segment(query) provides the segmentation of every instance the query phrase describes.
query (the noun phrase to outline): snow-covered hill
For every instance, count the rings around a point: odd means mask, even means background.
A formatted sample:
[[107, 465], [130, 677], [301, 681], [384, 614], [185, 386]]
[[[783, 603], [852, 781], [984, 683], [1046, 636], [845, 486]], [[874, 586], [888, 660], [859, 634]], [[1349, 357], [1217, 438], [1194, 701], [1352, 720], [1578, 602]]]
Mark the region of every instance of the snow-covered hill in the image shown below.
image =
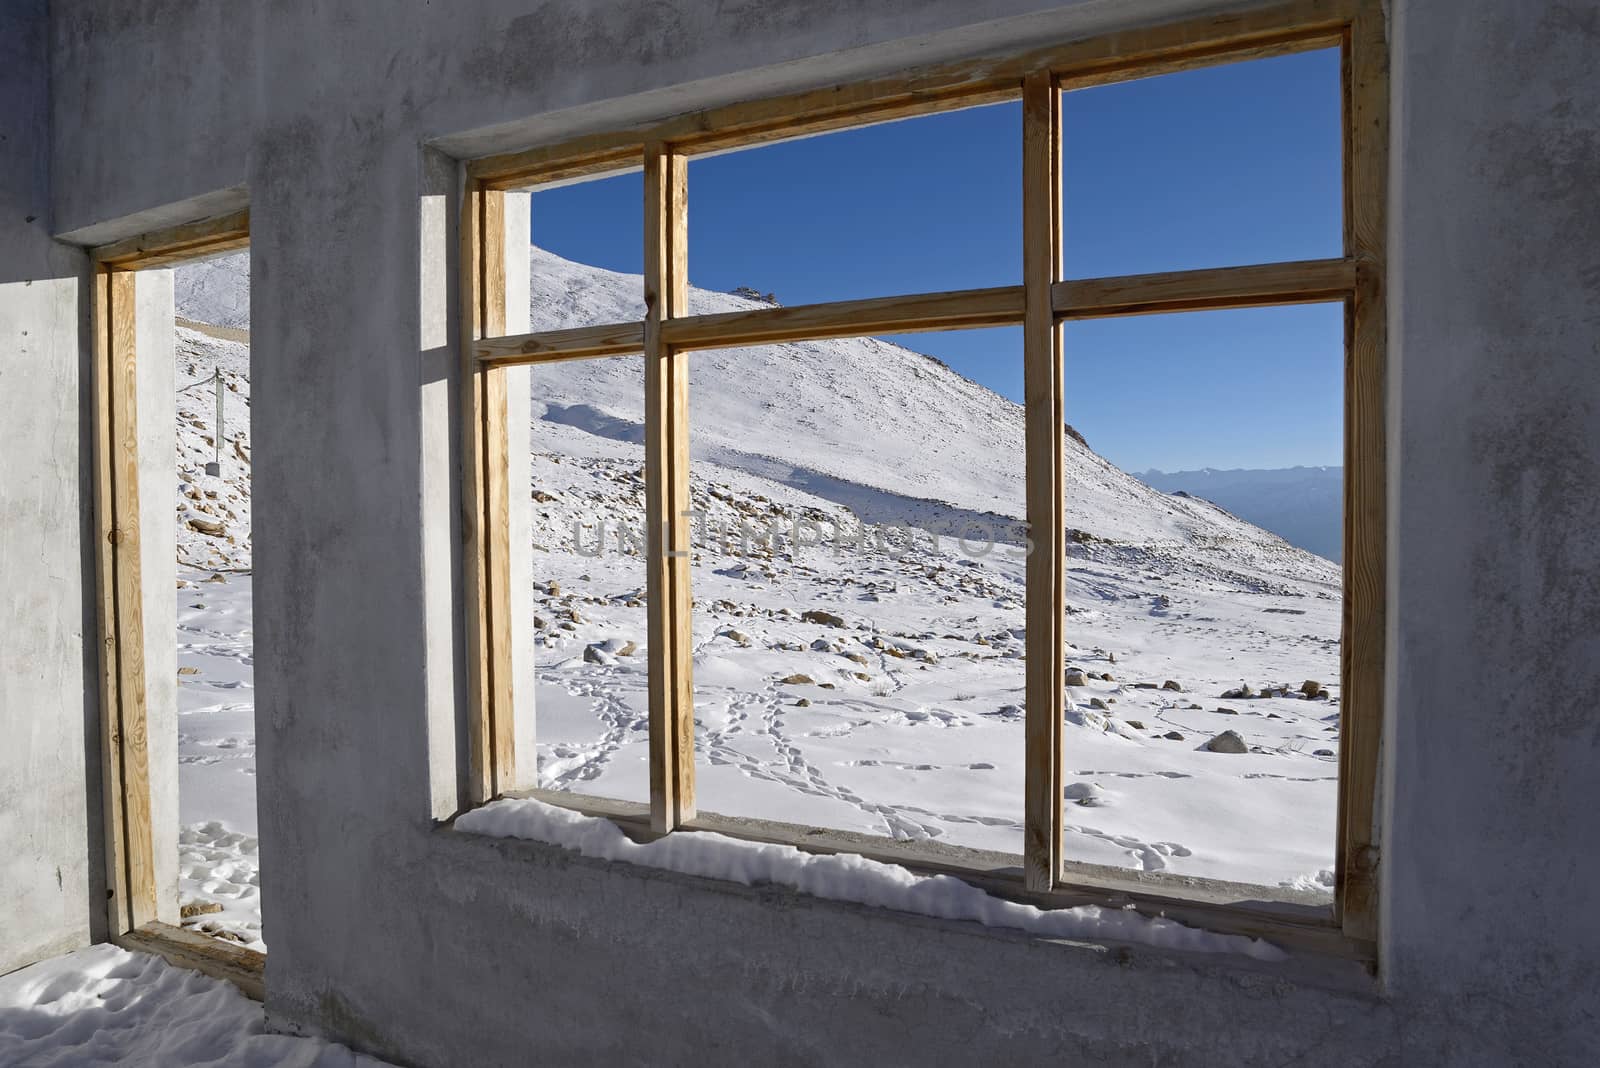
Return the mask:
[[[692, 505], [703, 515], [692, 562], [699, 805], [708, 810], [1018, 852], [1021, 839], [1023, 656], [1023, 421], [1020, 407], [913, 350], [868, 337], [695, 353], [691, 358]], [[1077, 860], [1212, 876], [1325, 895], [1332, 865], [1337, 766], [1339, 568], [1203, 500], [1161, 493], [1071, 439], [1066, 446], [1069, 541], [1067, 855]], [[623, 356], [533, 369], [533, 552], [540, 779], [547, 786], [636, 800], [647, 799], [644, 566], [629, 532], [642, 528], [642, 359]], [[531, 316], [536, 330], [642, 317], [642, 281], [532, 250]], [[245, 307], [242, 255], [179, 272], [178, 315], [193, 319]], [[694, 312], [759, 307], [744, 296], [692, 290]], [[180, 425], [180, 457], [204, 432], [204, 413]]]

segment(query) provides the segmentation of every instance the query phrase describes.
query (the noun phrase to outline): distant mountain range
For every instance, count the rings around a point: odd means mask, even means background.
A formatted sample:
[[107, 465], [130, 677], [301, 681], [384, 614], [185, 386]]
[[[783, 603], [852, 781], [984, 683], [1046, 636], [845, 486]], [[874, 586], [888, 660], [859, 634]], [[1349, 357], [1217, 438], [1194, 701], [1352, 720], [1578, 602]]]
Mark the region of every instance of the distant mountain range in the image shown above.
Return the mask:
[[1292, 544], [1337, 563], [1342, 560], [1342, 513], [1343, 467], [1296, 467], [1276, 469], [1208, 469], [1174, 472], [1150, 470], [1135, 475], [1150, 487], [1170, 493], [1182, 492], [1208, 500], [1255, 525], [1277, 534]]

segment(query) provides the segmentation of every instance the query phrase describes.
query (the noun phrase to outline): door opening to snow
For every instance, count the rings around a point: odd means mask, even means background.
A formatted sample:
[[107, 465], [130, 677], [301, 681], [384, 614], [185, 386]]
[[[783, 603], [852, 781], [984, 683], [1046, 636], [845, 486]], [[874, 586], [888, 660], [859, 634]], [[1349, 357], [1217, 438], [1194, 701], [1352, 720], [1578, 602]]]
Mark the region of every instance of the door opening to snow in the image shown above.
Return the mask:
[[251, 477], [249, 307], [249, 252], [243, 251], [176, 268], [175, 408], [176, 412], [177, 616], [179, 807], [179, 888], [183, 926], [263, 951], [257, 825], [252, 635]]

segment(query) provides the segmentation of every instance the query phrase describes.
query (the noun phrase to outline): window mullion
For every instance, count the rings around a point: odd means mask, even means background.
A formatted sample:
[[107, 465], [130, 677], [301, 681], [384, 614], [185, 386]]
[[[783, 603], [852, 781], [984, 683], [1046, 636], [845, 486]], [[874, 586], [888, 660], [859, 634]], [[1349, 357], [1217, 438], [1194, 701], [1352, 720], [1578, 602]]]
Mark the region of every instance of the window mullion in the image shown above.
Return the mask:
[[515, 780], [510, 635], [509, 500], [505, 370], [477, 364], [472, 342], [505, 333], [505, 270], [504, 193], [471, 181], [463, 196], [461, 261], [463, 329], [462, 354], [463, 456], [462, 509], [466, 524], [463, 553], [466, 597], [470, 768], [467, 792], [470, 802], [481, 803], [512, 789]]
[[692, 684], [689, 519], [688, 355], [664, 341], [662, 322], [683, 316], [687, 309], [686, 223], [686, 158], [669, 145], [653, 144], [645, 149], [645, 407], [649, 740], [651, 820], [654, 831], [667, 832], [694, 818], [694, 729]]
[[1347, 304], [1345, 441], [1344, 614], [1341, 642], [1341, 713], [1339, 842], [1336, 858], [1336, 898], [1340, 925], [1349, 937], [1375, 942], [1378, 935], [1377, 867], [1379, 862], [1376, 815], [1387, 648], [1386, 609], [1386, 299], [1384, 291], [1387, 182], [1388, 94], [1384, 15], [1377, 6], [1364, 6], [1352, 23], [1345, 46], [1345, 253], [1356, 263], [1357, 289]]
[[1060, 275], [1060, 94], [1051, 75], [1041, 72], [1025, 79], [1023, 99], [1023, 150], [1024, 368], [1027, 519], [1030, 541], [1026, 572], [1025, 779], [1024, 872], [1028, 890], [1050, 890], [1061, 869], [1062, 810], [1061, 747], [1064, 700], [1062, 621], [1064, 614], [1064, 558], [1063, 411], [1060, 334], [1052, 307], [1052, 287]]

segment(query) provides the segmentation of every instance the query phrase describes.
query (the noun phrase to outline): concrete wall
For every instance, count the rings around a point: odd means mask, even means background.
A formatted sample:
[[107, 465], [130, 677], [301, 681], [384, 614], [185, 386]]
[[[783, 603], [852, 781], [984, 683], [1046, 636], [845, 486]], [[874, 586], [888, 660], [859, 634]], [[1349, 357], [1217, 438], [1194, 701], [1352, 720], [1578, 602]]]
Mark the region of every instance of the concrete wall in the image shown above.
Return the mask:
[[1393, 533], [1394, 679], [1389, 747], [1391, 774], [1384, 887], [1388, 974], [1393, 990], [1451, 1021], [1450, 1057], [1592, 1063], [1600, 1059], [1600, 915], [1594, 907], [1600, 872], [1600, 718], [1586, 695], [1600, 690], [1600, 216], [1600, 80], [1594, 76], [1600, 11], [1588, 3], [1468, 3], [1446, 7], [1414, 1], [1395, 5], [1395, 137], [1391, 338], [1397, 361]]
[[95, 624], [92, 605], [93, 557], [87, 538], [90, 512], [86, 384], [90, 367], [79, 343], [84, 320], [79, 298], [88, 263], [80, 251], [52, 242], [49, 191], [49, 27], [45, 0], [0, 5], [0, 427], [0, 973], [85, 942], [104, 927], [103, 907], [91, 892], [104, 884], [99, 815]]
[[[454, 180], [440, 151], [463, 155], [730, 99], [1204, 8], [1199, 0], [926, 2], [528, 3], [342, 5], [59, 0], [52, 6], [52, 232], [100, 241], [248, 193], [252, 217], [257, 722], [269, 1018], [275, 1027], [321, 1032], [417, 1065], [739, 1061], [822, 1063], [1051, 1059], [1097, 1063], [1595, 1063], [1598, 928], [1590, 903], [1599, 880], [1597, 722], [1586, 700], [1599, 681], [1600, 551], [1593, 514], [1600, 455], [1596, 232], [1600, 24], [1582, 5], [1551, 0], [1393, 0], [1394, 130], [1392, 701], [1385, 793], [1383, 985], [1302, 960], [1276, 971], [1137, 951], [1127, 955], [593, 862], [531, 844], [481, 841], [433, 828], [452, 808], [461, 751], [458, 522], [454, 503]], [[46, 602], [65, 635], [40, 651], [51, 677], [26, 683], [29, 698], [80, 720], [76, 601]], [[31, 387], [29, 449], [76, 435], [77, 379], [65, 372]], [[14, 525], [7, 508], [4, 544], [53, 555], [71, 598], [82, 591], [74, 553]], [[0, 323], [19, 306], [71, 353], [76, 321], [0, 291]], [[43, 257], [49, 244], [5, 215], [3, 246]], [[73, 755], [68, 728], [27, 751]], [[0, 823], [5, 852], [35, 823]], [[9, 501], [24, 492], [10, 465], [0, 480]], [[54, 499], [37, 514], [78, 515]]]

